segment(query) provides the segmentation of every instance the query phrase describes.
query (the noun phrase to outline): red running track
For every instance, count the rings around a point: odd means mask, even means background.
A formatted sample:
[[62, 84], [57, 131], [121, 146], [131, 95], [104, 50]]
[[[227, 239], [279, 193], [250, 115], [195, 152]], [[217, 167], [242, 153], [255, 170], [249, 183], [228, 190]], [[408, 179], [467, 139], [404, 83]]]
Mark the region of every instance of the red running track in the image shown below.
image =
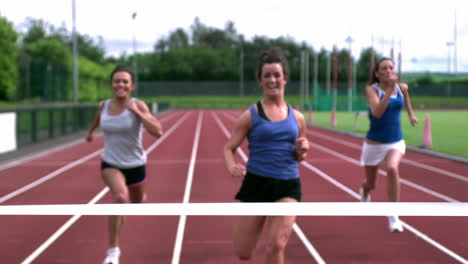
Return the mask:
[[[468, 256], [468, 222], [466, 217], [403, 217], [405, 233], [389, 233], [386, 217], [354, 216], [300, 216], [286, 251], [288, 263], [466, 263]], [[149, 203], [212, 202], [237, 202], [233, 198], [242, 181], [229, 176], [223, 166], [222, 149], [240, 111], [168, 111], [159, 116], [166, 131], [166, 136], [156, 141], [149, 135], [144, 135], [144, 145], [148, 153], [148, 179], [146, 183]], [[235, 216], [130, 216], [126, 218], [121, 244], [121, 263], [261, 263], [265, 240], [261, 240], [252, 260], [248, 262], [239, 262], [233, 254], [231, 237]], [[99, 175], [100, 151], [104, 145], [101, 137], [92, 143], [78, 142], [14, 164], [1, 166], [0, 205], [110, 203], [110, 197]], [[0, 257], [2, 263], [101, 263], [107, 246], [107, 218], [102, 216], [0, 216]], [[363, 173], [358, 161], [362, 140], [310, 127], [308, 137], [312, 145], [308, 160], [300, 166], [304, 202], [358, 202], [357, 191], [363, 179]], [[402, 202], [468, 202], [468, 165], [408, 151], [401, 165], [402, 189], [401, 198]], [[381, 174], [372, 197], [373, 201], [386, 201], [385, 176]], [[241, 150], [248, 153], [245, 143]]]

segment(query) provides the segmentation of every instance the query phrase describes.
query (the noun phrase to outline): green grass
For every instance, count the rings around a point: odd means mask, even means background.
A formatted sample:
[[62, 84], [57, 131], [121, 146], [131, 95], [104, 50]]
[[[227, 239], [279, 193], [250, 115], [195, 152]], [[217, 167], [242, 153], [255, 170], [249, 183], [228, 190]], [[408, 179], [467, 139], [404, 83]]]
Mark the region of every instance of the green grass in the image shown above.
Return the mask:
[[467, 108], [468, 106], [468, 97], [453, 97], [451, 98], [445, 97], [413, 96], [415, 97], [411, 97], [411, 101], [413, 108], [421, 108], [419, 109], [428, 108]]
[[[414, 127], [411, 126], [406, 112], [402, 112], [402, 128], [405, 140], [408, 145], [419, 147], [422, 143], [424, 124], [426, 115], [430, 116], [432, 140], [433, 145], [430, 149], [435, 151], [463, 157], [468, 158], [468, 111], [422, 111], [414, 111], [419, 121], [419, 123]], [[348, 131], [363, 135], [367, 132], [369, 125], [369, 121], [367, 116], [358, 116], [357, 128], [354, 127], [355, 118], [355, 114], [351, 112], [336, 112], [337, 125], [335, 129]], [[329, 128], [333, 128], [330, 123], [331, 117], [331, 112], [313, 112], [313, 124]], [[308, 112], [303, 112], [306, 119], [308, 119]]]

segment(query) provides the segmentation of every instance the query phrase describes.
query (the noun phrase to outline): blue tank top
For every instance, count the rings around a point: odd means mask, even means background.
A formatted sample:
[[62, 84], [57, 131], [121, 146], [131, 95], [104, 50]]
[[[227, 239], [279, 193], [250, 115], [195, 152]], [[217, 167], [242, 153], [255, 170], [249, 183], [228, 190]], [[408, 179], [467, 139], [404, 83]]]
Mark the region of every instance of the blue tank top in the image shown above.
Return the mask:
[[[403, 134], [401, 128], [401, 110], [404, 105], [404, 98], [400, 89], [397, 84], [394, 89], [395, 89], [397, 95], [390, 98], [387, 108], [384, 113], [380, 118], [376, 118], [371, 114], [370, 107], [369, 110], [370, 128], [367, 134], [366, 138], [375, 141], [385, 143], [392, 143], [397, 142], [403, 139]], [[373, 86], [377, 91], [380, 99], [384, 97], [385, 93], [378, 85], [376, 82]]]
[[295, 142], [299, 134], [299, 127], [295, 117], [293, 108], [288, 104], [288, 115], [286, 119], [280, 121], [274, 122], [266, 120], [259, 116], [253, 104], [249, 109], [251, 113], [251, 128], [247, 135], [249, 152], [249, 158], [247, 164], [247, 170], [251, 173], [261, 176], [278, 179], [293, 179], [299, 177], [298, 166], [298, 162], [296, 158]]

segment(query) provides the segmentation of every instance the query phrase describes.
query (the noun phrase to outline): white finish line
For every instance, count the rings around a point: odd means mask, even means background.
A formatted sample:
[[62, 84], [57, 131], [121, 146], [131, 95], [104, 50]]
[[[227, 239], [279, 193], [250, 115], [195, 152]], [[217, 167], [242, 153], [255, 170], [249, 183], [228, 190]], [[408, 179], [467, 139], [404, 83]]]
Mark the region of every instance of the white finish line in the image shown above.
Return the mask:
[[401, 202], [397, 203], [387, 202], [373, 202], [369, 203], [351, 202], [303, 202], [299, 203], [180, 203], [157, 203], [135, 204], [79, 204], [57, 205], [6, 205], [0, 206], [0, 215], [214, 215], [286, 215], [309, 216], [385, 216], [389, 215], [412, 216], [468, 216], [468, 203], [456, 202]]

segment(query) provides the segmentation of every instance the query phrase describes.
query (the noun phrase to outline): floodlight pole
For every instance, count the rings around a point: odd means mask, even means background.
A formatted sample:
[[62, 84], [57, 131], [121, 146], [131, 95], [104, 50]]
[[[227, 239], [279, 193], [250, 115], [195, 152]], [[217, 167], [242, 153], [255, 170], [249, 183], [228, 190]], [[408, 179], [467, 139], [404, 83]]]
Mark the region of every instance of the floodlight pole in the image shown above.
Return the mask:
[[454, 47], [454, 72], [456, 75], [457, 71], [457, 13], [455, 8], [454, 19], [454, 39], [453, 43]]
[[348, 67], [348, 111], [352, 112], [352, 99], [353, 95], [352, 91], [353, 87], [352, 88], [353, 80], [353, 65], [352, 60], [353, 62], [352, 51], [352, 42], [354, 41], [351, 36], [348, 36], [345, 41], [348, 43], [349, 47]]
[[137, 14], [135, 11], [132, 15], [133, 25], [133, 68], [135, 75], [135, 88], [134, 93], [135, 91], [135, 96], [138, 96], [138, 90], [139, 92], [138, 85], [138, 72], [137, 55], [136, 32], [135, 34], [136, 26], [135, 20], [137, 15]]
[[240, 96], [242, 100], [244, 97], [244, 54], [243, 43], [241, 39], [240, 44], [240, 56], [239, 75], [239, 82]]
[[453, 44], [455, 43], [450, 41], [446, 43], [446, 44], [448, 48], [448, 68], [447, 70], [450, 75], [451, 71], [451, 46], [455, 45]]
[[336, 44], [333, 49], [333, 102], [332, 107], [333, 111], [336, 111], [337, 101], [338, 80], [338, 71], [339, 69], [338, 52]]
[[76, 7], [75, 0], [72, 0], [72, 22], [73, 26], [72, 39], [73, 59], [72, 63], [73, 77], [73, 102], [76, 103], [78, 102], [78, 77], [77, 56], [77, 52], [76, 21]]

